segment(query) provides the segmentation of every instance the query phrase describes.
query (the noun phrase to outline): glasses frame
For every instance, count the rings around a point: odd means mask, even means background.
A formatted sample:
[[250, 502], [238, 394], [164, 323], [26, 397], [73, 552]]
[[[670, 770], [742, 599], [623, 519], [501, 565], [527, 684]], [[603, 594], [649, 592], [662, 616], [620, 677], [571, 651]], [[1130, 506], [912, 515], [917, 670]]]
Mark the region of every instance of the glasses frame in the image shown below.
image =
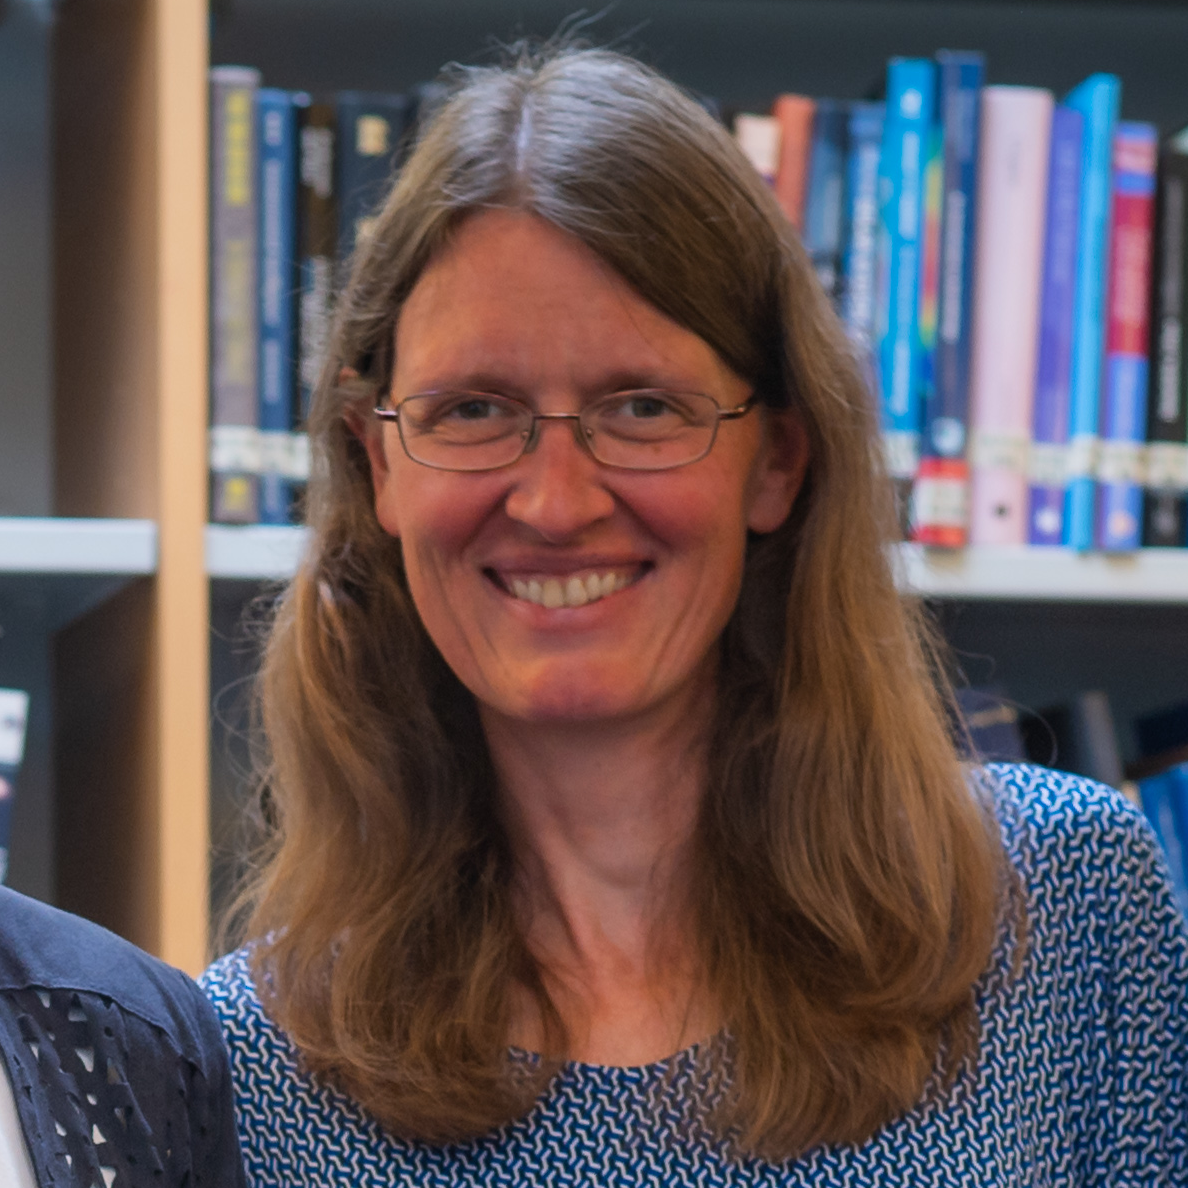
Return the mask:
[[[629, 466], [605, 462], [596, 455], [591, 441], [593, 434], [583, 423], [582, 419], [588, 409], [596, 406], [598, 401], [592, 402], [579, 412], [538, 412], [521, 400], [495, 393], [463, 389], [433, 390], [415, 393], [391, 408], [378, 404], [371, 410], [378, 419], [395, 423], [402, 447], [407, 457], [415, 463], [433, 469], [457, 473], [487, 473], [513, 465], [534, 449], [540, 438], [540, 422], [573, 422], [573, 435], [580, 447], [598, 464], [614, 469], [647, 473], [677, 469], [701, 460], [709, 454], [716, 440], [719, 425], [723, 421], [737, 420], [749, 413], [759, 402], [755, 392], [738, 406], [722, 409], [714, 398], [704, 393], [682, 392], [656, 388], [641, 388], [607, 393], [607, 396], [624, 397], [654, 393], [693, 396], [708, 400], [715, 405], [716, 411], [708, 441], [701, 453], [677, 463], [659, 466]], [[425, 461], [412, 453], [406, 440], [400, 410], [407, 401], [420, 397], [445, 394], [486, 399], [495, 398], [522, 407], [531, 419], [527, 432], [522, 435], [519, 450], [513, 458], [492, 466], [458, 467]]]

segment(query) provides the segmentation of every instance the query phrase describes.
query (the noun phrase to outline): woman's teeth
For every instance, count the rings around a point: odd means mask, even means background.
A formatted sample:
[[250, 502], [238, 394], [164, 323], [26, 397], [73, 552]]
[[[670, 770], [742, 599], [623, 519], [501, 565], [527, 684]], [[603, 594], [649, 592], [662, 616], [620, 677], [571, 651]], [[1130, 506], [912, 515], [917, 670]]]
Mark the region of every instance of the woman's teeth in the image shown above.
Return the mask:
[[543, 580], [533, 579], [528, 580], [512, 579], [510, 585], [515, 597], [551, 609], [566, 607], [579, 607], [621, 590], [631, 583], [631, 579], [627, 574], [608, 572], [602, 575], [593, 573], [585, 577], [573, 576], [566, 579], [548, 578]]

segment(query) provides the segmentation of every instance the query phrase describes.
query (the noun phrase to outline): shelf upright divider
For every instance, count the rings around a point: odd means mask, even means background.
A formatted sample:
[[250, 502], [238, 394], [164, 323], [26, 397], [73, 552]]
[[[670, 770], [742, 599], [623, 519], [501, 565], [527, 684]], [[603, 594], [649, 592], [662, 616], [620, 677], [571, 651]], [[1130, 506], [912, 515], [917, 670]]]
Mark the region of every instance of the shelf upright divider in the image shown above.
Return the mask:
[[156, 60], [158, 261], [158, 391], [159, 557], [155, 648], [159, 665], [158, 707], [159, 723], [159, 922], [155, 948], [163, 958], [193, 973], [206, 963], [209, 905], [209, 583], [205, 573], [204, 543], [207, 497], [207, 241], [208, 167], [207, 132], [208, 14], [206, 0], [153, 0]]

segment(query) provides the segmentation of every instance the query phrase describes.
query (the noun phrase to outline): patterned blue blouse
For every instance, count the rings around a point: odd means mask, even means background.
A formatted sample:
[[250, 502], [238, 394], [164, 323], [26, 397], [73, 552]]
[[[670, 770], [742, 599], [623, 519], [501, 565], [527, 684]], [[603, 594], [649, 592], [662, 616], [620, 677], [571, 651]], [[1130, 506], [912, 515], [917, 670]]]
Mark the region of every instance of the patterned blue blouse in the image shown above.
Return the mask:
[[1020, 977], [1009, 977], [1010, 947], [1004, 938], [979, 986], [982, 1052], [977, 1067], [944, 1090], [934, 1079], [915, 1108], [858, 1146], [820, 1147], [787, 1164], [732, 1160], [720, 1143], [681, 1124], [696, 1062], [691, 1051], [642, 1068], [566, 1065], [527, 1117], [477, 1141], [443, 1148], [395, 1140], [350, 1100], [301, 1074], [291, 1043], [261, 1010], [243, 950], [214, 963], [202, 979], [230, 1044], [241, 1140], [250, 1183], [260, 1188], [370, 1188], [381, 1185], [487, 1186], [782, 1185], [829, 1188], [905, 1185], [1151, 1188], [1188, 1185], [1188, 928], [1173, 901], [1163, 860], [1141, 814], [1108, 788], [1039, 768], [994, 766], [995, 800], [1008, 855], [1023, 881], [1029, 917], [1029, 946]]

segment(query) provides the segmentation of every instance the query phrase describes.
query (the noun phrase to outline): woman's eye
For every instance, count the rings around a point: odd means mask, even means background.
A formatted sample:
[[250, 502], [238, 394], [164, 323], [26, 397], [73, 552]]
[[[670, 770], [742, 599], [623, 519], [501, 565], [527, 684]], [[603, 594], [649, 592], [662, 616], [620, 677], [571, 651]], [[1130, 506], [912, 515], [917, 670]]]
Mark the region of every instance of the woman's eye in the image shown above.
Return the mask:
[[682, 417], [683, 411], [674, 399], [659, 393], [638, 393], [610, 399], [604, 410], [604, 415], [614, 419], [643, 421]]
[[502, 410], [496, 402], [478, 398], [472, 398], [457, 402], [441, 411], [440, 418], [451, 418], [460, 420], [471, 421], [490, 419], [500, 414]]
[[636, 397], [627, 402], [624, 409], [629, 415], [643, 419], [662, 416], [673, 411], [668, 403], [656, 397]]

